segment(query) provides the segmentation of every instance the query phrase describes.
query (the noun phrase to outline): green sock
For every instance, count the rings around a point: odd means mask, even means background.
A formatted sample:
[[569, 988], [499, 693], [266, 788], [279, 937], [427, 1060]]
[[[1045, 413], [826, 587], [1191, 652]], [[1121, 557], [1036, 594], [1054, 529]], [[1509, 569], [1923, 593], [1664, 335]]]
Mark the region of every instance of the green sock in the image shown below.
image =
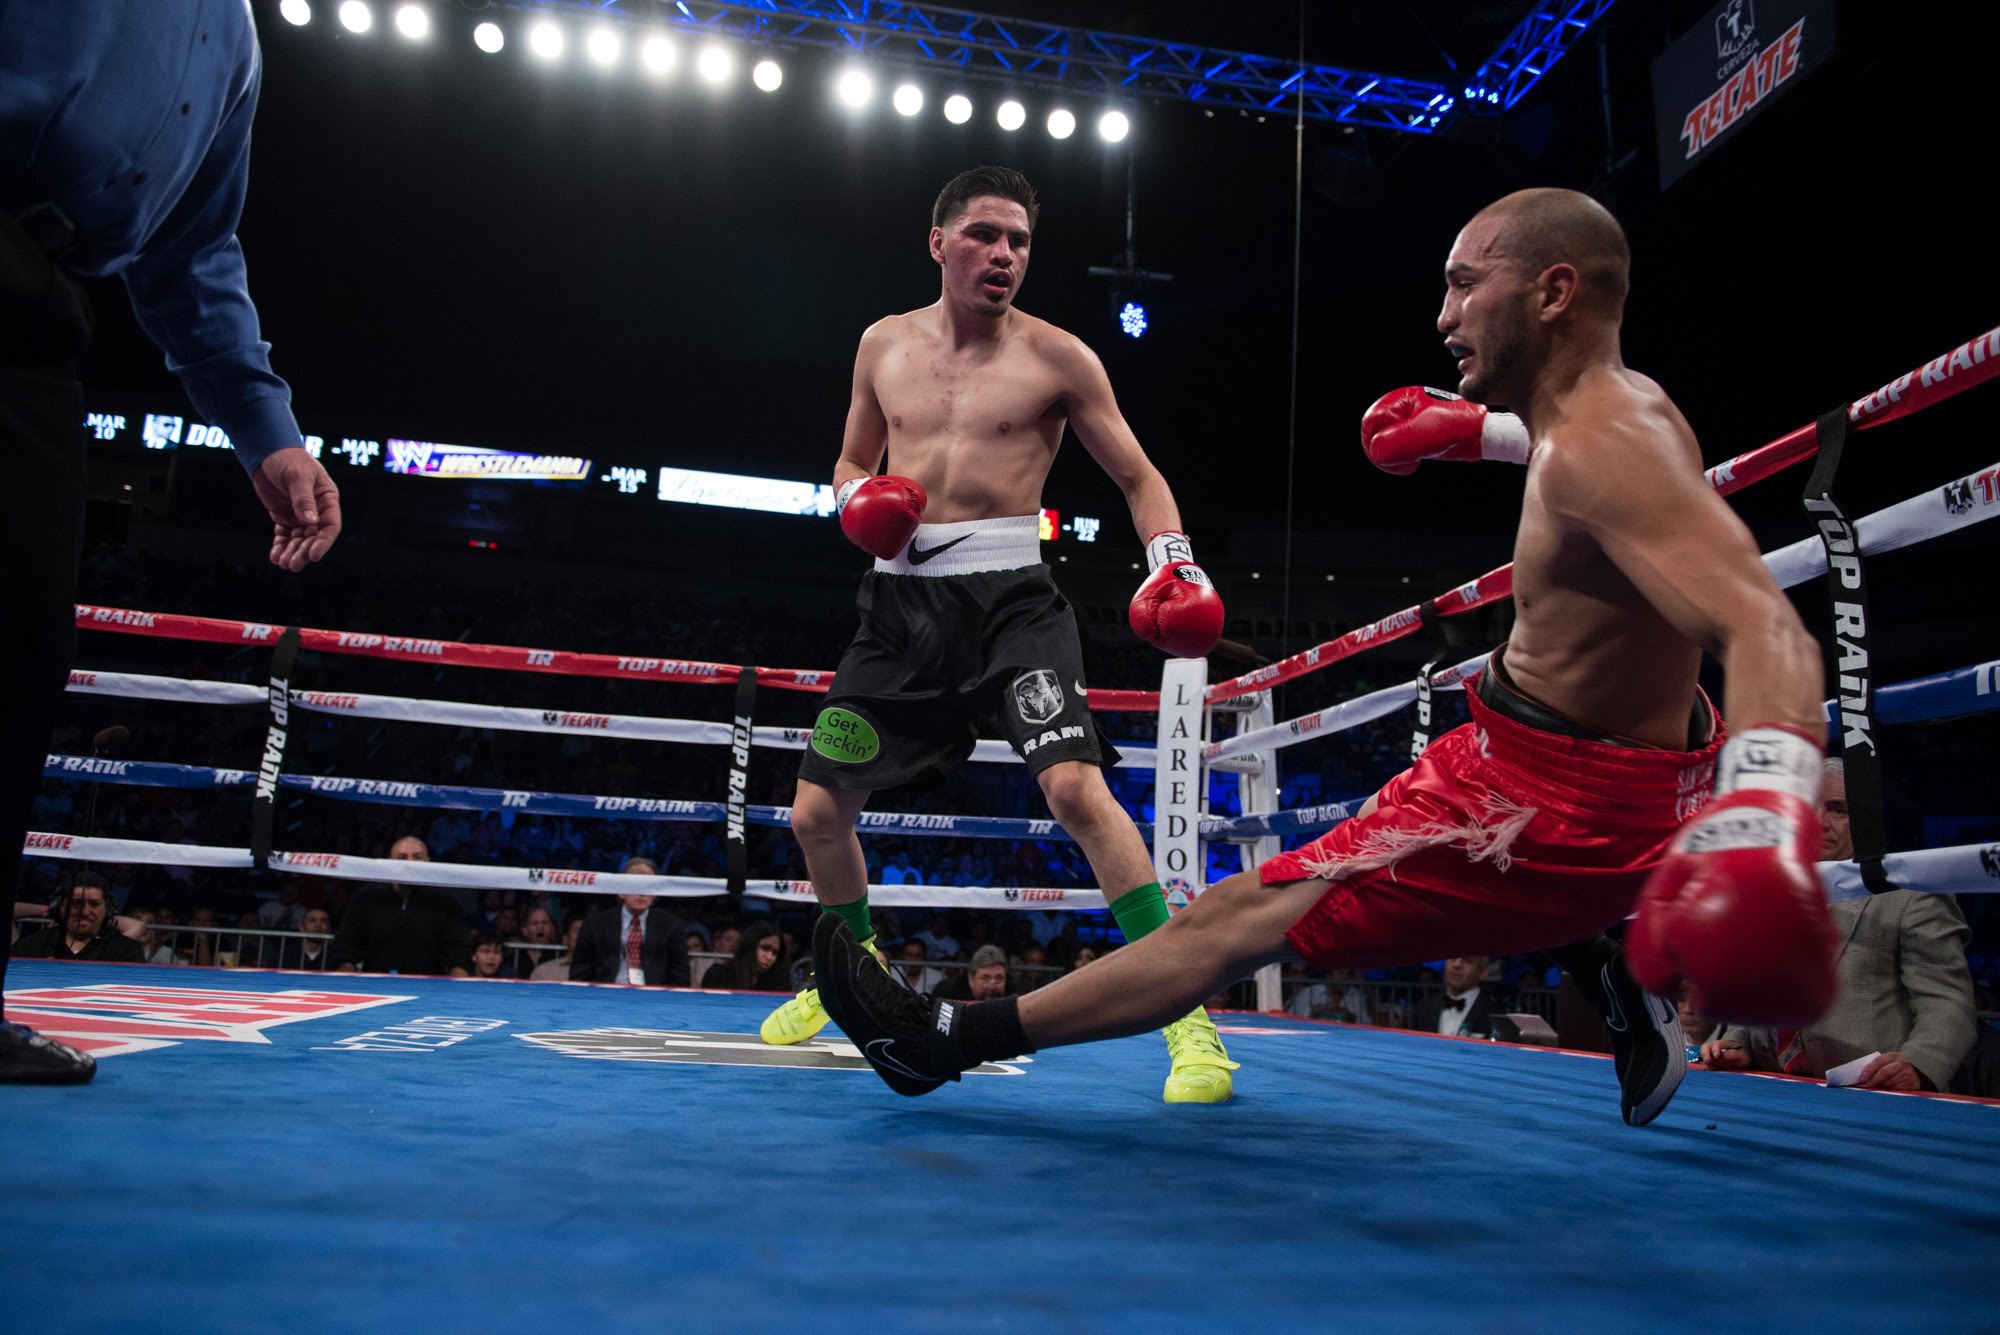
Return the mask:
[[1109, 908], [1128, 942], [1138, 940], [1169, 921], [1169, 913], [1159, 882], [1150, 882], [1127, 892], [1111, 902]]
[[860, 899], [850, 904], [829, 905], [826, 909], [839, 915], [847, 924], [857, 940], [865, 945], [873, 938], [874, 932], [870, 918], [868, 899], [865, 893]]

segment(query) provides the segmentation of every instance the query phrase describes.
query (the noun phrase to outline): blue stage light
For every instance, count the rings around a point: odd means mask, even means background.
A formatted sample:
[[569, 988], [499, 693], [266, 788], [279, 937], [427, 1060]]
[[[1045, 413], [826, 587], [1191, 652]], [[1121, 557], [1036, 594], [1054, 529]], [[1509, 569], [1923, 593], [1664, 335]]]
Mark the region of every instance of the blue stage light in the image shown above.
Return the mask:
[[1128, 300], [1119, 311], [1119, 323], [1122, 331], [1127, 335], [1136, 339], [1144, 334], [1148, 326], [1147, 312], [1143, 305]]

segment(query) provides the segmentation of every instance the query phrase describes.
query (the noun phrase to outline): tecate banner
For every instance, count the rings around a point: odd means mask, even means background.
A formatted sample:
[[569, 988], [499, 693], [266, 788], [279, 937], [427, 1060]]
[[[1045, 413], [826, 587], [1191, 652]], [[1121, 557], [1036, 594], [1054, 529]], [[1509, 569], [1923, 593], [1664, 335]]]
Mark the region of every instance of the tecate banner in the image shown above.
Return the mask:
[[1672, 184], [1696, 164], [1707, 159], [1746, 122], [1835, 51], [1834, 0], [1724, 0], [1652, 64], [1662, 189]]

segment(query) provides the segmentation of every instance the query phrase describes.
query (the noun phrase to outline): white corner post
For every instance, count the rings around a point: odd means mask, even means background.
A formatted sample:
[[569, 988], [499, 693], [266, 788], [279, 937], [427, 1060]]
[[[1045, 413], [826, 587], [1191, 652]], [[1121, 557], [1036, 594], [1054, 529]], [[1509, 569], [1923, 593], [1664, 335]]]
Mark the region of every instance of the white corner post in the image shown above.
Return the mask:
[[1164, 663], [1158, 724], [1153, 852], [1156, 873], [1171, 911], [1179, 911], [1200, 894], [1205, 885], [1199, 827], [1202, 805], [1202, 749], [1204, 742], [1204, 694], [1207, 683], [1207, 660], [1174, 658]]

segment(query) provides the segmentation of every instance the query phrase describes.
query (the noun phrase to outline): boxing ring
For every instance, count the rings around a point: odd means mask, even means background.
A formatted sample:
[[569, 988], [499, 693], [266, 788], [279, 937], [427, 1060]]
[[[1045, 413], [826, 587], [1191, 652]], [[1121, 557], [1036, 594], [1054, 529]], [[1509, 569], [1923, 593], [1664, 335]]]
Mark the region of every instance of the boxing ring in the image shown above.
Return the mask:
[[[0, 1228], [17, 1294], [54, 1237], [116, 1255], [140, 1238], [144, 1262], [37, 1311], [49, 1329], [168, 1326], [190, 1311], [208, 1328], [538, 1325], [579, 1317], [603, 1326], [750, 1329], [817, 1319], [924, 1329], [1411, 1325], [1478, 1312], [1505, 1329], [1566, 1320], [1636, 1329], [1908, 1320], [1967, 1326], [1991, 1319], [1982, 1265], [2000, 1216], [1987, 1188], [2000, 1164], [1992, 1105], [1825, 1089], [1784, 1079], [1693, 1072], [1660, 1124], [1637, 1133], [1619, 1123], [1609, 1065], [1591, 1056], [1251, 1016], [1220, 1017], [1241, 1073], [1234, 1103], [1195, 1115], [1159, 1103], [1157, 1040], [1091, 1045], [985, 1071], [954, 1101], [891, 1101], [834, 1031], [798, 1049], [764, 1048], [754, 1034], [773, 997], [581, 985], [53, 964], [15, 963], [9, 1015], [105, 1058], [95, 1086], [6, 1097], [24, 1146], [6, 1172]], [[812, 887], [749, 867], [747, 831], [785, 828], [789, 810], [747, 802], [749, 767], [766, 752], [803, 749], [811, 730], [757, 723], [759, 692], [824, 692], [830, 672], [418, 639], [79, 605], [79, 629], [270, 649], [265, 685], [80, 668], [73, 693], [268, 713], [262, 752], [233, 767], [51, 755], [47, 773], [71, 781], [244, 792], [250, 800], [241, 843], [190, 846], [37, 830], [27, 856], [550, 893], [735, 896], [806, 907]], [[1874, 430], [2000, 374], [1998, 328], [1809, 426], [1709, 470], [1724, 494], [1815, 458], [1819, 535], [1764, 558], [1787, 587], [1827, 577], [1840, 656], [1829, 734], [1849, 756], [1858, 858], [1820, 868], [1833, 897], [1895, 886], [1956, 894], [2000, 889], [2000, 844], [1889, 852], [1882, 840], [1875, 732], [2000, 708], [2000, 660], [1884, 686], [1867, 669], [1865, 560], [2000, 516], [2000, 463], [1849, 520], [1832, 489], [1843, 431]], [[1163, 692], [1092, 689], [1093, 710], [1159, 714], [1158, 747], [1122, 747], [1125, 767], [1155, 775], [1156, 845], [1197, 849], [1163, 876], [1174, 903], [1199, 893], [1211, 845], [1234, 845], [1244, 866], [1348, 817], [1343, 804], [1279, 810], [1279, 753], [1414, 708], [1413, 747], [1429, 738], [1438, 694], [1460, 689], [1486, 655], [1439, 652], [1412, 681], [1278, 721], [1271, 690], [1511, 596], [1507, 567], [1277, 663], [1210, 685], [1186, 659], [1169, 664]], [[730, 778], [723, 792], [674, 800], [295, 773], [287, 746], [302, 715], [725, 748]], [[731, 859], [723, 878], [383, 859], [279, 846], [272, 816], [281, 794], [378, 806], [722, 825]], [[692, 720], [361, 693], [299, 680], [302, 650], [328, 675], [341, 658], [733, 688], [727, 717]], [[1103, 908], [1096, 889], [877, 885], [872, 904], [1007, 910]], [[861, 835], [1062, 839], [1050, 820], [869, 811]], [[1234, 783], [1237, 817], [1212, 814], [1210, 774]], [[980, 741], [973, 763], [1020, 763], [1003, 742]], [[1193, 751], [1199, 780], [1175, 783], [1172, 761]], [[1275, 971], [1265, 973], [1258, 1004], [1278, 1005]]]

